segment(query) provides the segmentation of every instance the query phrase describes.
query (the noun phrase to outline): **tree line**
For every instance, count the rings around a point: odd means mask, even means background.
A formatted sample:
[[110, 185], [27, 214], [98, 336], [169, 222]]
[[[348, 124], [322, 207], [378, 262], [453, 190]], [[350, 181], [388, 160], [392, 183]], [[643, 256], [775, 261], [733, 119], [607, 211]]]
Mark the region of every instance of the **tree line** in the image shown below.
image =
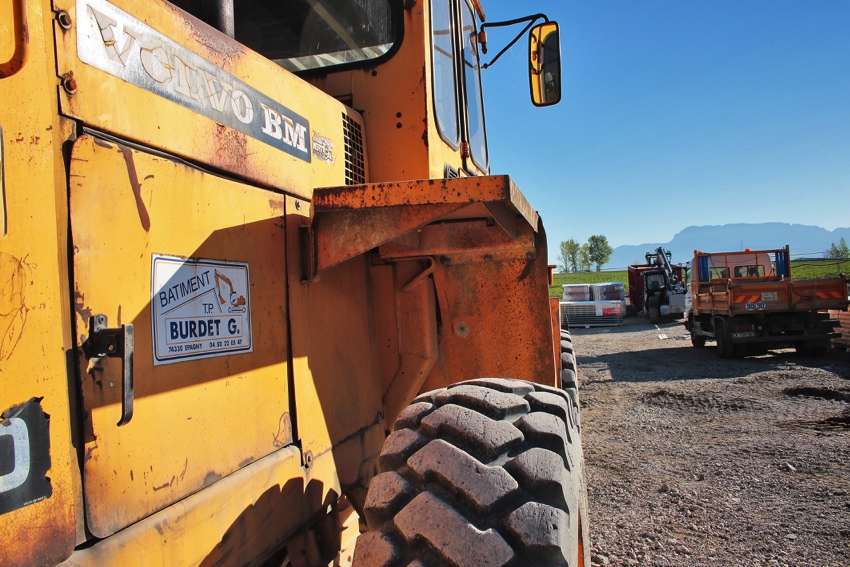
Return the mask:
[[604, 235], [594, 235], [589, 237], [587, 242], [580, 245], [572, 238], [560, 243], [558, 260], [561, 273], [583, 271], [590, 271], [591, 266], [595, 264], [597, 273], [611, 257], [613, 250]]
[[842, 237], [837, 245], [833, 242], [830, 248], [826, 253], [827, 258], [834, 259], [844, 259], [850, 257], [850, 251], [844, 237]]

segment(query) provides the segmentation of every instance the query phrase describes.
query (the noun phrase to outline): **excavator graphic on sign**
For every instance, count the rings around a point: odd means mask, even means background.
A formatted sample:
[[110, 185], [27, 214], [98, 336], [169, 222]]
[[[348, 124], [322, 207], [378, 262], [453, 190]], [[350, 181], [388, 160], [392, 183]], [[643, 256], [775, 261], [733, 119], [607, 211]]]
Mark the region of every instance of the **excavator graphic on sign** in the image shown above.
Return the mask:
[[[236, 293], [230, 279], [215, 269], [215, 277], [217, 289], [217, 295], [220, 308], [229, 302], [228, 313], [244, 313], [246, 310], [246, 301], [245, 297]], [[226, 296], [222, 288], [224, 283], [229, 289], [229, 292]]]

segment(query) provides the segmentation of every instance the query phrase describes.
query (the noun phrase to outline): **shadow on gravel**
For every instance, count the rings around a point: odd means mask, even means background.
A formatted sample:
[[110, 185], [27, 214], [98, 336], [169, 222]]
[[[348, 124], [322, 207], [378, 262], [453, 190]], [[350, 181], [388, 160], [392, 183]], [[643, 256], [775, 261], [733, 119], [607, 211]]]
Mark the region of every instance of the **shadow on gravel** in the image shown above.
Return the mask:
[[[579, 347], [575, 352], [580, 378], [582, 367], [607, 368], [613, 382], [639, 382], [728, 378], [741, 378], [762, 372], [790, 370], [799, 366], [826, 369], [846, 379], [850, 379], [850, 354], [830, 349], [825, 356], [801, 356], [792, 349], [769, 351], [765, 354], [753, 355], [730, 359], [720, 359], [712, 341], [702, 348], [693, 348], [681, 320], [654, 325], [641, 318], [626, 318], [623, 326], [609, 327], [570, 328], [572, 335], [592, 340], [594, 336], [605, 335], [609, 338], [615, 336], [626, 343], [632, 341], [636, 345], [634, 350], [627, 350], [627, 345], [613, 353], [590, 356], [583, 354]], [[647, 335], [654, 335], [657, 347], [640, 349], [638, 345], [647, 341]], [[599, 383], [609, 381], [591, 379], [583, 384]]]
[[623, 325], [619, 326], [596, 326], [592, 327], [574, 326], [570, 328], [570, 333], [582, 336], [621, 334], [630, 334], [643, 331], [656, 330], [674, 335], [683, 335], [687, 333], [682, 320], [673, 320], [660, 323], [656, 325], [651, 324], [646, 319], [632, 317], [624, 319]]

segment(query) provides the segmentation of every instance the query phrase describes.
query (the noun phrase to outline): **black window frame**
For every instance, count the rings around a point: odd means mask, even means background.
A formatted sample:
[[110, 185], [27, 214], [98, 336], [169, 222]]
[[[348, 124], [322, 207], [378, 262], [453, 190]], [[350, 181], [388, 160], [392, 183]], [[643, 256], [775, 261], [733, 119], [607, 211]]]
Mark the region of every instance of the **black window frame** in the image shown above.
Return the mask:
[[[457, 68], [458, 54], [456, 22], [455, 4], [454, 0], [433, 0], [430, 5], [431, 71], [432, 101], [436, 127], [441, 139], [454, 150], [459, 150], [463, 136], [463, 126], [459, 112], [460, 103], [459, 98], [460, 93]], [[437, 48], [435, 22], [435, 13], [434, 6], [439, 2], [448, 10], [449, 33], [452, 51], [450, 55], [451, 69], [451, 85], [453, 104], [451, 109], [439, 107], [437, 97], [438, 89], [437, 80], [438, 76], [437, 69]], [[450, 110], [454, 124], [455, 135], [453, 140], [446, 132], [441, 117], [446, 110]]]

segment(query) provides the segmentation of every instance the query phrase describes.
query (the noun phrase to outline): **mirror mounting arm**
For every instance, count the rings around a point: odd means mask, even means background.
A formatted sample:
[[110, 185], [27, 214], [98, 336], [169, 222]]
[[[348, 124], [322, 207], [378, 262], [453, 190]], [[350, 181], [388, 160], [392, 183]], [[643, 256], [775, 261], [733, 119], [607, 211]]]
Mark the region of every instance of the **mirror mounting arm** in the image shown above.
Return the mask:
[[492, 27], [505, 27], [527, 22], [527, 24], [513, 40], [509, 43], [488, 63], [482, 65], [481, 69], [486, 69], [490, 67], [524, 35], [537, 21], [541, 19], [545, 22], [549, 21], [547, 16], [543, 14], [536, 14], [516, 19], [497, 22], [485, 22], [480, 26], [479, 39], [483, 53], [487, 54], [486, 43], [486, 35], [485, 28]]

